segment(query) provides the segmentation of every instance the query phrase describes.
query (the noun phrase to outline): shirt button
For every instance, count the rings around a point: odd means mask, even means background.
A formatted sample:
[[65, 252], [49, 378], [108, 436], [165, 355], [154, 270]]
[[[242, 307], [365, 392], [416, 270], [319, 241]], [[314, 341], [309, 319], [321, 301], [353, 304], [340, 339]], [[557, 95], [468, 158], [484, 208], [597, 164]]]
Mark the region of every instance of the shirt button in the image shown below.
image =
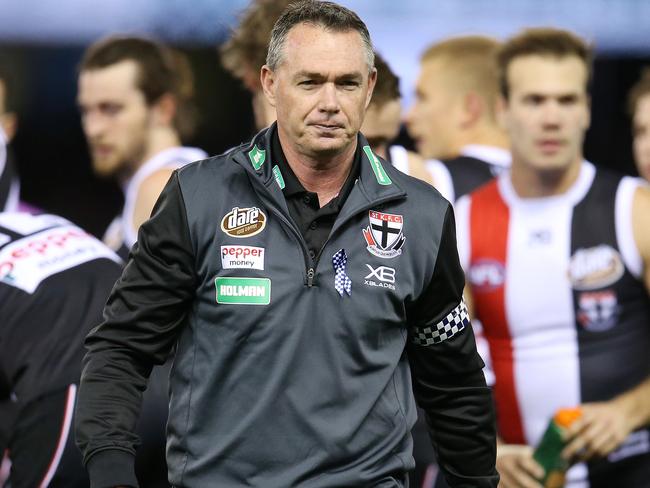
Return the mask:
[[318, 222], [314, 221], [310, 224], [309, 229], [314, 230], [316, 229], [318, 224], [316, 223]]
[[309, 256], [313, 259], [316, 255], [315, 251], [312, 249], [310, 249], [309, 252]]
[[309, 204], [311, 203], [311, 197], [309, 195], [305, 195], [303, 198], [304, 203]]

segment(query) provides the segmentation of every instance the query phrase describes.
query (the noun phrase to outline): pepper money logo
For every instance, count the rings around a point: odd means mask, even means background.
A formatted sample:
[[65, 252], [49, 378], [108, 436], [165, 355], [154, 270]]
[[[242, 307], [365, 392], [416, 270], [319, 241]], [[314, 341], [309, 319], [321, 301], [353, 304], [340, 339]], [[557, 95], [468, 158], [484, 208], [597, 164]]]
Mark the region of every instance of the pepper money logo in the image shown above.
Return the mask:
[[258, 207], [250, 207], [244, 208], [234, 207], [229, 213], [224, 216], [221, 222], [221, 228], [223, 232], [232, 237], [239, 238], [245, 238], [253, 236], [260, 233], [266, 227], [267, 217]]

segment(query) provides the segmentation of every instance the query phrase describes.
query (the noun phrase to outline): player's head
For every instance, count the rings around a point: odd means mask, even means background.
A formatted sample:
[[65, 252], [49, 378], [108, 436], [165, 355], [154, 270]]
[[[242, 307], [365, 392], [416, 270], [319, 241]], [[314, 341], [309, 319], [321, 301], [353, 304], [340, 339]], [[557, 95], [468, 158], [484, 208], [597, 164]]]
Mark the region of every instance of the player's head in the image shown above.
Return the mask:
[[457, 156], [464, 145], [480, 142], [476, 138], [487, 129], [494, 131], [497, 127], [495, 109], [498, 97], [498, 80], [496, 64], [496, 54], [499, 44], [495, 39], [481, 36], [467, 36], [448, 39], [430, 46], [424, 53], [421, 59], [421, 67], [416, 86], [416, 95], [414, 103], [407, 115], [407, 122], [409, 133], [414, 139], [421, 155], [430, 158], [445, 158]]
[[0, 62], [0, 125], [5, 135], [8, 143], [12, 139], [15, 134], [17, 126], [17, 118], [13, 101], [14, 97], [12, 92], [13, 88], [13, 81], [10, 70]]
[[276, 109], [280, 139], [289, 143], [296, 151], [308, 157], [318, 159], [335, 156], [351, 149], [355, 143], [375, 83], [374, 53], [367, 28], [357, 15], [346, 8], [330, 2], [308, 0], [291, 4], [277, 21], [273, 29], [265, 66], [262, 70], [262, 85], [268, 100]]
[[401, 98], [399, 88], [399, 79], [392, 71], [387, 63], [379, 54], [375, 53], [375, 65], [377, 72], [377, 80], [373, 92], [371, 100], [366, 112], [361, 131], [368, 140], [371, 147], [375, 153], [384, 156], [390, 142], [396, 138], [399, 132], [401, 120]]
[[154, 41], [135, 37], [109, 37], [90, 46], [86, 51], [81, 62], [78, 86], [78, 102], [82, 117], [82, 126], [91, 150], [94, 169], [99, 175], [109, 175], [122, 172], [133, 173], [142, 162], [149, 148], [162, 133], [172, 133], [181, 138], [189, 136], [194, 124], [191, 102], [193, 91], [193, 82], [189, 63], [182, 55]]
[[522, 164], [534, 170], [551, 174], [561, 174], [573, 165], [578, 165], [582, 159], [582, 147], [585, 134], [590, 122], [590, 111], [588, 91], [591, 62], [591, 49], [583, 40], [569, 31], [547, 28], [527, 29], [508, 40], [501, 48], [498, 55], [500, 85], [503, 105], [503, 120], [510, 138], [514, 164]]
[[223, 45], [220, 50], [221, 60], [225, 68], [234, 76], [242, 81], [251, 94], [256, 127], [261, 129], [273, 123], [276, 119], [275, 110], [267, 103], [262, 90], [260, 80], [260, 71], [265, 62], [272, 30], [275, 23], [285, 9], [293, 0], [253, 0], [241, 16], [239, 24], [233, 31], [230, 38]]
[[629, 109], [632, 116], [633, 130], [633, 146], [635, 162], [640, 176], [650, 182], [650, 68], [646, 68], [640, 79], [632, 88], [629, 95]]

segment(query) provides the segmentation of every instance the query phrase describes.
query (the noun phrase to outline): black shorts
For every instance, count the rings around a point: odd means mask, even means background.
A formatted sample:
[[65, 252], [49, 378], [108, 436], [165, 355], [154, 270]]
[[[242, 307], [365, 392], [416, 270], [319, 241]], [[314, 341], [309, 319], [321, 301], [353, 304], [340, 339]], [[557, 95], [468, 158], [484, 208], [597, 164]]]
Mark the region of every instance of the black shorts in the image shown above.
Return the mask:
[[11, 461], [10, 484], [11, 488], [33, 488], [38, 487], [65, 488], [87, 488], [89, 484], [88, 477], [82, 463], [81, 455], [74, 442], [73, 429], [73, 416], [77, 385], [70, 385], [68, 388], [40, 397], [21, 408], [10, 435], [8, 445], [8, 453]]

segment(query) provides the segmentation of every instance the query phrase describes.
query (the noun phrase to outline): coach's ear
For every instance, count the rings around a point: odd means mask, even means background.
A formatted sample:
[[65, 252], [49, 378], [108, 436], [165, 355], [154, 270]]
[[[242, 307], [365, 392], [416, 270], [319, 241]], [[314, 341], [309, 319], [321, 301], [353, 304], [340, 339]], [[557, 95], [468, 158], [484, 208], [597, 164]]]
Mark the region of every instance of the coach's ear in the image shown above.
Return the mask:
[[261, 67], [260, 79], [261, 83], [264, 94], [267, 100], [271, 106], [276, 107], [275, 90], [277, 85], [276, 74], [269, 66], [265, 65]]

